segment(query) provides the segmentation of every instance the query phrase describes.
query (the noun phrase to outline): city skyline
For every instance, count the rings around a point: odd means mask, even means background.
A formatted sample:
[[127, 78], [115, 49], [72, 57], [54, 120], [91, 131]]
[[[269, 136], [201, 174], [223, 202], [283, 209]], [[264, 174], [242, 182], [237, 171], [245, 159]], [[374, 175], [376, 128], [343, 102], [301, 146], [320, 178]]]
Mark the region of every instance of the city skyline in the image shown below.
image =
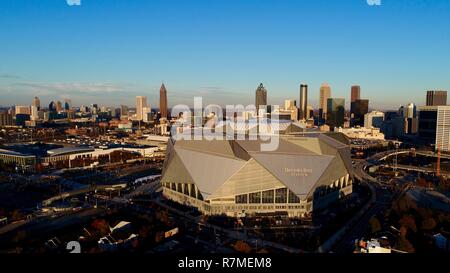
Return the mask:
[[[147, 96], [152, 105], [157, 105], [160, 84], [164, 81], [170, 88], [169, 108], [177, 104], [191, 104], [194, 96], [202, 96], [206, 103], [252, 104], [254, 87], [258, 82], [263, 82], [268, 91], [268, 103], [283, 105], [284, 99], [298, 99], [298, 85], [303, 82], [309, 86], [309, 103], [318, 109], [320, 85], [327, 81], [333, 90], [333, 96], [346, 98], [346, 110], [350, 104], [349, 91], [352, 85], [360, 85], [364, 98], [370, 99], [372, 109], [391, 110], [411, 102], [425, 106], [424, 92], [428, 90], [449, 90], [450, 80], [445, 74], [450, 64], [449, 17], [445, 16], [450, 8], [449, 1], [433, 1], [433, 5], [424, 2], [419, 5], [411, 3], [417, 1], [383, 1], [381, 6], [375, 7], [358, 0], [324, 4], [319, 1], [286, 1], [279, 3], [264, 1], [215, 1], [205, 6], [203, 1], [167, 3], [163, 0], [144, 3], [140, 1], [83, 1], [82, 6], [69, 6], [63, 1], [22, 1], [6, 1], [0, 2], [0, 10], [9, 10], [2, 17], [0, 27], [6, 42], [1, 44], [0, 89], [2, 106], [29, 104], [30, 99], [37, 95], [43, 101], [71, 99], [74, 105], [88, 105], [93, 101], [102, 105], [133, 105], [134, 96]], [[100, 13], [103, 21], [97, 20]]]

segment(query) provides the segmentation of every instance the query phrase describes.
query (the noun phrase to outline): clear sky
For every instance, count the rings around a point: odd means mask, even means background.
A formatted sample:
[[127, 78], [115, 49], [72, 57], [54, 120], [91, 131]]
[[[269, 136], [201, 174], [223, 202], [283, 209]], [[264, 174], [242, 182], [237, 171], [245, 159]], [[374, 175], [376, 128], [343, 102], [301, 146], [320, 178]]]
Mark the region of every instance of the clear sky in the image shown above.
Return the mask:
[[317, 106], [321, 82], [327, 82], [332, 86], [332, 97], [344, 97], [348, 103], [352, 83], [361, 85], [362, 97], [370, 99], [370, 107], [377, 109], [393, 109], [410, 101], [422, 105], [425, 100], [425, 91], [429, 89], [450, 89], [450, 0], [381, 0], [381, 6], [369, 6], [365, 0], [112, 0], [81, 0], [81, 6], [68, 6], [65, 0], [0, 0], [0, 105], [29, 104], [36, 94], [46, 106], [50, 100], [69, 98], [77, 105], [96, 103], [103, 105], [134, 104], [135, 95], [147, 95], [151, 105], [158, 107], [159, 86], [164, 82], [168, 90], [169, 106], [180, 103], [193, 104], [193, 95], [203, 96], [205, 103], [253, 104], [255, 90], [261, 81], [266, 86], [270, 104], [283, 104], [284, 99], [298, 99], [300, 82], [308, 83], [310, 105]]

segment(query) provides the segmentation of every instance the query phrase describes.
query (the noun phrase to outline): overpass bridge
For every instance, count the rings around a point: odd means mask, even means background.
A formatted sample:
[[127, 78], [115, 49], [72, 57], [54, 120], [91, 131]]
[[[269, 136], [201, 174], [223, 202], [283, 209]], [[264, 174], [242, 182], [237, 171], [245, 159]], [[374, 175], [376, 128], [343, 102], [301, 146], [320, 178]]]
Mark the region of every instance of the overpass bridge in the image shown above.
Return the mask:
[[[400, 149], [396, 150], [391, 150], [379, 153], [367, 159], [369, 161], [383, 161], [387, 159], [389, 157], [397, 155], [413, 153], [417, 155], [425, 156], [430, 157], [436, 157], [438, 156], [437, 152], [420, 150]], [[440, 157], [446, 159], [450, 159], [450, 154], [443, 154], [441, 153]]]
[[[418, 172], [422, 173], [431, 174], [436, 172], [436, 170], [435, 168], [425, 167], [413, 166], [409, 165], [405, 165], [397, 164], [399, 165], [387, 164], [383, 164], [382, 167], [396, 169], [401, 170]], [[449, 172], [443, 171], [441, 169], [440, 173], [445, 176], [449, 176], [450, 174]]]
[[54, 202], [65, 199], [71, 197], [86, 193], [93, 192], [98, 191], [96, 190], [113, 191], [123, 189], [127, 187], [127, 184], [117, 184], [113, 185], [98, 185], [72, 191], [63, 193], [57, 195], [42, 201], [42, 205], [44, 206], [48, 206]]

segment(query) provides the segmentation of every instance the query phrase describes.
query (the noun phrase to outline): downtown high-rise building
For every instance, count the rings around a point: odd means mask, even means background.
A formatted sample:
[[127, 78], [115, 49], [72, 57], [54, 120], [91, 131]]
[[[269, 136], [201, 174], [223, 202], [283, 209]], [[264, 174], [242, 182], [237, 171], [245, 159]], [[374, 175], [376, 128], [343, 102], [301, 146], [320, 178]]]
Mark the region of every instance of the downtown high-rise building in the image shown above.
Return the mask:
[[373, 127], [378, 128], [382, 128], [383, 123], [385, 119], [385, 113], [380, 111], [373, 111], [364, 115], [364, 127], [370, 129]]
[[12, 126], [13, 124], [13, 116], [12, 114], [7, 112], [8, 111], [3, 111], [5, 112], [0, 112], [0, 126]]
[[49, 112], [56, 112], [56, 103], [53, 101], [52, 100], [49, 104], [48, 108]]
[[61, 101], [57, 101], [56, 106], [56, 110], [59, 114], [60, 111], [61, 113], [63, 109]]
[[167, 96], [167, 92], [166, 88], [164, 84], [162, 84], [160, 90], [160, 110], [161, 118], [163, 118], [167, 119], [168, 117], [168, 107]]
[[427, 91], [426, 102], [426, 106], [443, 106], [447, 105], [447, 91]]
[[427, 141], [427, 143], [433, 145], [435, 149], [439, 149], [446, 152], [450, 151], [450, 106], [424, 106], [419, 108], [419, 122], [418, 131], [419, 137], [423, 140]]
[[15, 115], [22, 114], [27, 115], [31, 115], [31, 111], [30, 106], [21, 106], [17, 105], [19, 106], [15, 106]]
[[121, 105], [120, 108], [120, 115], [121, 119], [123, 116], [123, 118], [128, 117], [128, 113], [129, 111], [128, 106], [124, 105]]
[[406, 118], [416, 118], [416, 115], [417, 109], [415, 104], [411, 102], [404, 108], [404, 111], [403, 116]]
[[260, 84], [256, 90], [255, 99], [255, 104], [257, 112], [258, 115], [259, 111], [259, 110], [261, 106], [267, 106], [267, 91], [261, 82]]
[[292, 100], [288, 99], [290, 100], [285, 100], [285, 104], [284, 109], [287, 110], [291, 110], [296, 107], [296, 101], [294, 100]]
[[352, 102], [351, 103], [351, 126], [364, 126], [364, 116], [368, 113], [369, 101], [370, 100], [364, 99], [358, 99]]
[[355, 102], [356, 100], [360, 99], [360, 86], [358, 85], [353, 85], [355, 86], [351, 86], [351, 102]]
[[136, 119], [139, 120], [143, 120], [144, 112], [144, 108], [148, 107], [147, 106], [147, 97], [145, 96], [136, 96]]
[[327, 115], [327, 101], [331, 96], [331, 88], [329, 84], [327, 83], [323, 83], [320, 88], [319, 108], [319, 118], [322, 119], [326, 119]]
[[72, 101], [69, 99], [65, 99], [64, 104], [64, 110], [69, 111], [71, 109], [72, 105]]
[[39, 118], [40, 104], [40, 99], [38, 97], [34, 97], [34, 98], [31, 105], [31, 120], [37, 120]]
[[344, 125], [345, 105], [345, 99], [343, 98], [328, 98], [327, 103], [327, 119], [326, 124], [332, 128], [341, 127]]
[[308, 117], [308, 111], [307, 106], [308, 106], [307, 102], [308, 94], [308, 85], [305, 84], [301, 84], [300, 87], [300, 91], [299, 110], [299, 119], [302, 120], [306, 120]]
[[39, 112], [40, 108], [40, 99], [38, 97], [34, 97], [33, 102], [32, 100], [32, 105], [30, 105], [36, 107]]

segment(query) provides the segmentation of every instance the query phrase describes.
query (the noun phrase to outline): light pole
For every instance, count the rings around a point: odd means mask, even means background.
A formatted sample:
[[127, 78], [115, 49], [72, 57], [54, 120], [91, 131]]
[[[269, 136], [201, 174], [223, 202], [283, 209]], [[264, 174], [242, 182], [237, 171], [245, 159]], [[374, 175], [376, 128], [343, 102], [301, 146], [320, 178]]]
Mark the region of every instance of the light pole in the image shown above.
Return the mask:
[[395, 155], [394, 170], [394, 174], [396, 178], [398, 174], [397, 173], [398, 157], [398, 152], [399, 144], [397, 143], [395, 143]]

